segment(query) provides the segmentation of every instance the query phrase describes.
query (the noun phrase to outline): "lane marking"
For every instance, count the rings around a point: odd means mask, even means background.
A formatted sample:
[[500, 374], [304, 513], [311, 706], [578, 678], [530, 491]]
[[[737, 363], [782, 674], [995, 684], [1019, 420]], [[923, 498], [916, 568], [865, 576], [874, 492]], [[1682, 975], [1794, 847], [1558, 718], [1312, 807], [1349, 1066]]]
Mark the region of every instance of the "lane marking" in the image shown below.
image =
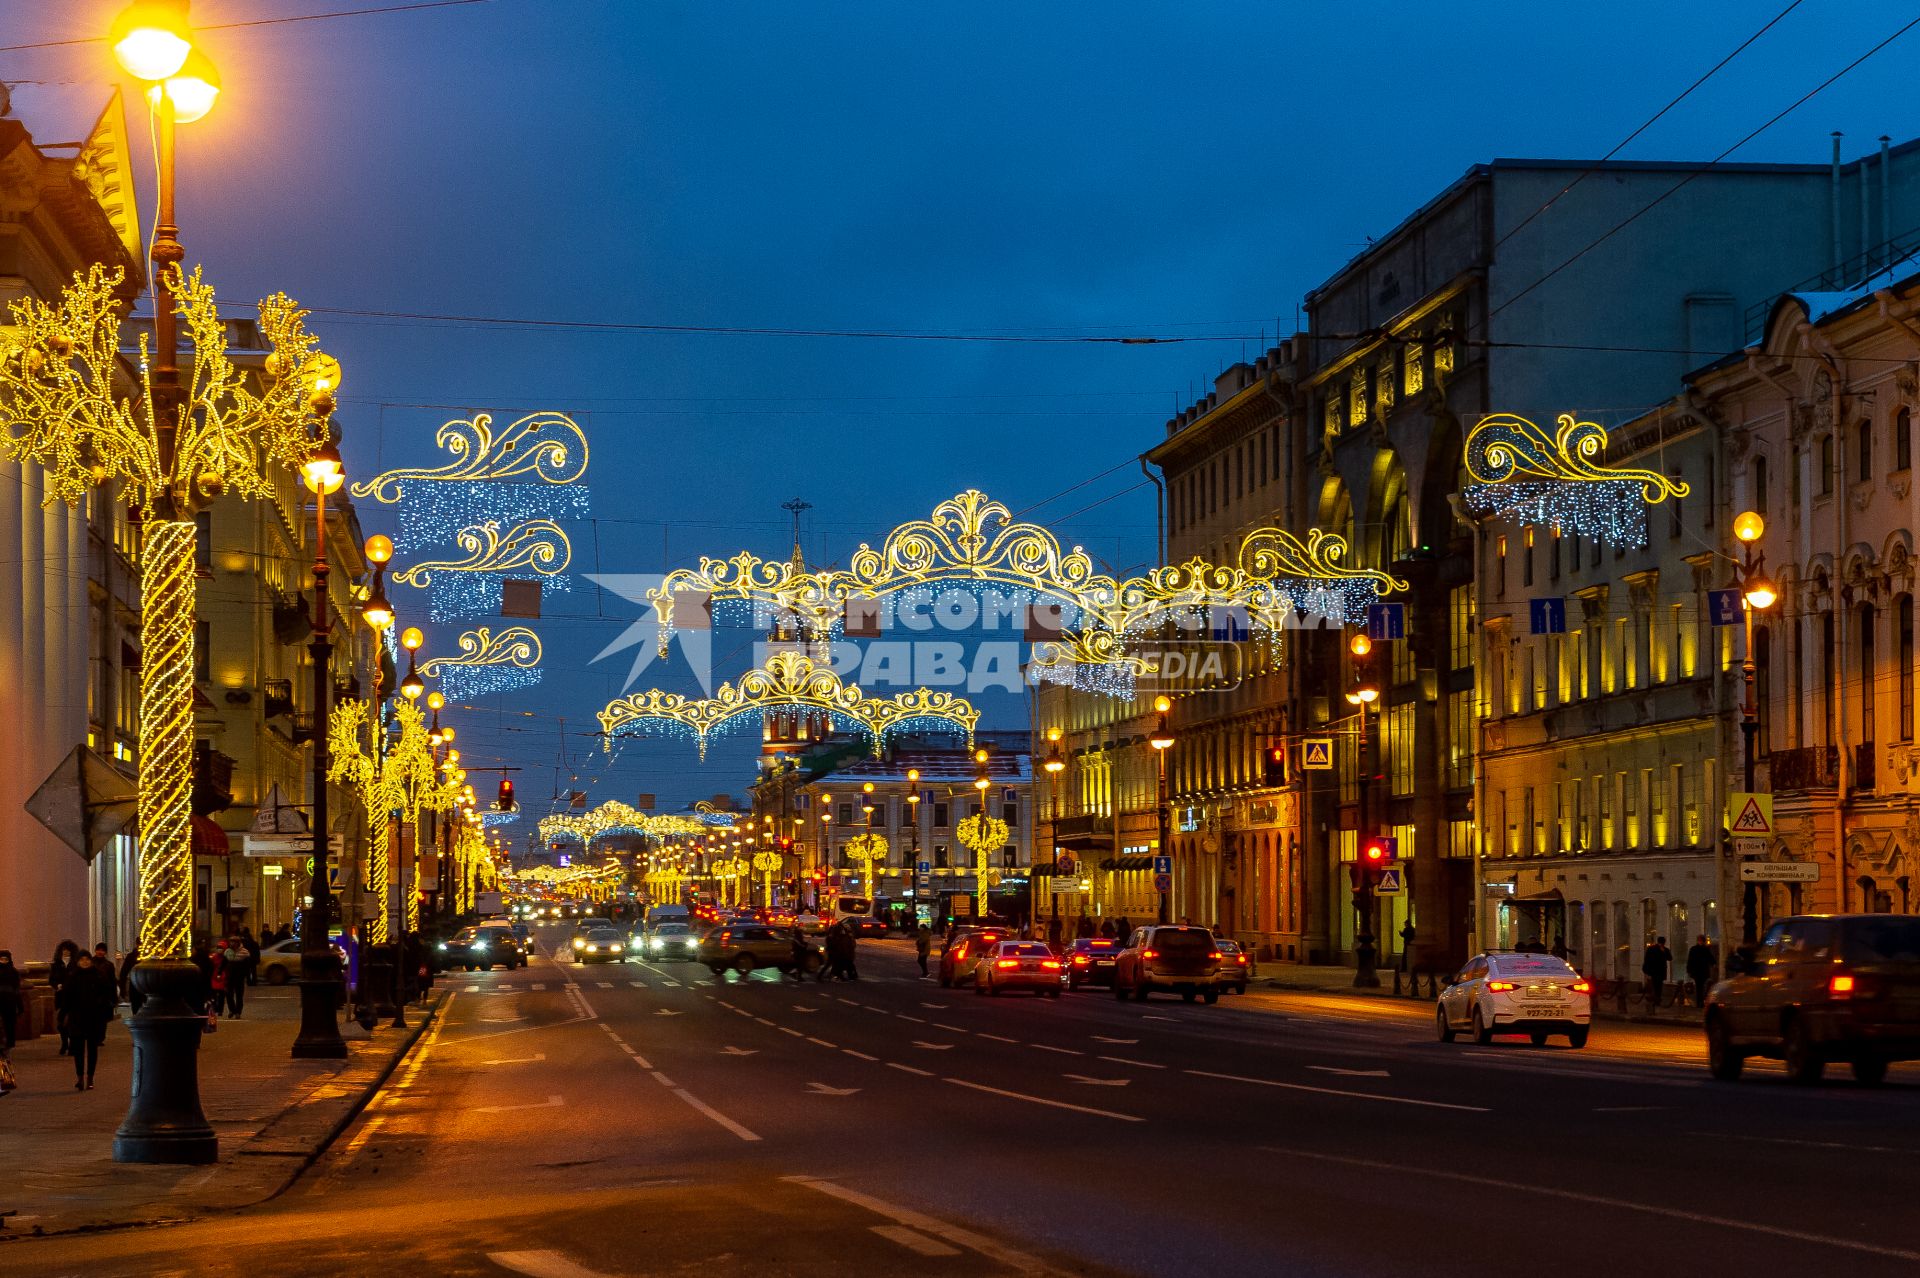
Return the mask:
[[917, 1047], [928, 1050], [950, 1050], [956, 1045], [951, 1043], [932, 1043], [921, 1040], [914, 1040], [913, 1045]]
[[1179, 1024], [1179, 1018], [1155, 1015], [1151, 1014], [1142, 1014], [1142, 1019]]
[[812, 1014], [818, 1012], [819, 1008], [803, 1005], [793, 1005], [793, 1010], [797, 1012]]
[[368, 1120], [343, 1147], [343, 1162], [352, 1159], [385, 1122], [387, 1115], [376, 1115]]
[[770, 1027], [776, 1023], [767, 1018], [756, 1016], [752, 1018], [758, 1023]]
[[543, 1052], [526, 1058], [503, 1058], [486, 1060], [480, 1063], [485, 1066], [513, 1065], [517, 1064], [543, 1062], [546, 1058]]
[[655, 1080], [664, 1086], [671, 1088], [676, 1087], [676, 1083], [663, 1073], [657, 1070], [653, 1070], [651, 1075]]
[[842, 1051], [851, 1056], [871, 1062], [878, 1061], [878, 1057], [849, 1048], [843, 1048]]
[[528, 987], [533, 991], [544, 991], [546, 987], [544, 983], [533, 983]]
[[1168, 1067], [1162, 1064], [1105, 1055], [1100, 1055], [1095, 1058], [1102, 1061], [1144, 1068], [1162, 1070]]
[[804, 1186], [891, 1219], [903, 1226], [943, 1240], [947, 1243], [973, 1251], [1005, 1267], [1020, 1273], [1037, 1275], [1057, 1272], [1033, 1256], [1009, 1247], [976, 1233], [833, 1182], [809, 1176], [785, 1176], [783, 1181]]
[[963, 1028], [938, 1023], [929, 1023], [935, 1028], [956, 1033], [965, 1034], [971, 1032]]
[[1599, 1113], [1625, 1113], [1661, 1111], [1669, 1108], [1664, 1106], [1606, 1106], [1602, 1107], [1594, 1107], [1592, 1112]]
[[761, 1139], [758, 1135], [693, 1096], [684, 1089], [674, 1088], [673, 1093], [690, 1106], [706, 1116], [744, 1141], [756, 1142]]
[[737, 1057], [750, 1056], [757, 1053], [757, 1049], [743, 1049], [729, 1045], [721, 1049], [719, 1054]]
[[1916, 1152], [1907, 1148], [1856, 1144], [1847, 1142], [1830, 1142], [1791, 1138], [1750, 1135], [1738, 1133], [1698, 1131], [1690, 1134], [1704, 1137], [1780, 1144], [1807, 1147], [1845, 1150], [1851, 1152], [1867, 1152], [1912, 1155]]
[[1195, 1076], [1246, 1083], [1309, 1093], [1462, 1112], [1491, 1113], [1491, 1108], [1322, 1087], [1206, 1071], [1188, 1069], [1182, 1072]]
[[552, 1250], [525, 1251], [488, 1253], [489, 1260], [502, 1267], [537, 1278], [613, 1278], [598, 1271], [589, 1269]]
[[660, 1008], [654, 1013], [658, 1016], [676, 1016], [682, 1014], [678, 1011], [664, 1008]]
[[1129, 1085], [1131, 1080], [1126, 1078], [1104, 1079], [1070, 1073], [1063, 1076], [1069, 1080], [1079, 1084], [1113, 1087], [1121, 1087]]
[[806, 1041], [825, 1047], [837, 1050], [837, 1044], [816, 1037], [808, 1036]]
[[779, 1027], [782, 1032], [791, 1036], [798, 1037], [806, 1037], [800, 1030], [782, 1026], [784, 1027]]
[[563, 1107], [565, 1103], [562, 1095], [552, 1093], [544, 1102], [514, 1105], [479, 1107], [472, 1112], [492, 1114], [538, 1109]]
[[1093, 1107], [1083, 1106], [989, 1086], [947, 1076], [943, 1081], [970, 1089], [1030, 1103], [1129, 1122], [1145, 1122], [1141, 1117]]
[[861, 1088], [837, 1088], [818, 1082], [810, 1082], [808, 1086], [812, 1095], [843, 1097], [858, 1093]]
[[1110, 1044], [1123, 1045], [1136, 1045], [1140, 1041], [1136, 1038], [1120, 1038], [1097, 1035], [1092, 1035], [1093, 1041]]
[[886, 1062], [887, 1067], [924, 1077], [933, 1077], [932, 1072], [896, 1062]]
[[1057, 1053], [1078, 1056], [1084, 1056], [1084, 1052], [1075, 1049], [1071, 1049], [1040, 1043], [1032, 1043], [1031, 1046], [1039, 1050], [1044, 1050]]
[[926, 1009], [935, 1010], [948, 1010], [951, 1005], [923, 1002], [919, 1005]]
[[904, 1013], [894, 1013], [900, 1018], [915, 1023], [923, 1024], [927, 1023], [925, 1019], [914, 1016]]
[[986, 1039], [1003, 1043], [1014, 1044], [1018, 1044], [1020, 1040], [981, 1031], [977, 1032], [977, 1036]]
[[598, 988], [605, 989], [610, 989], [614, 988], [614, 983], [610, 981], [600, 981], [596, 983]]
[[869, 1227], [876, 1235], [903, 1246], [923, 1256], [948, 1256], [961, 1254], [960, 1250], [927, 1235], [902, 1225], [877, 1225]]
[[1390, 1076], [1386, 1069], [1363, 1070], [1321, 1065], [1308, 1065], [1308, 1069], [1342, 1076], [1386, 1078]]
[[1405, 1174], [1409, 1173], [1476, 1186], [1506, 1190], [1758, 1234], [1825, 1247], [1839, 1248], [1920, 1263], [1920, 1252], [1761, 1223], [1711, 1215], [1666, 1206], [1460, 1172], [1409, 1166], [1402, 1162], [1390, 1163], [1283, 1147], [1259, 1146], [1260, 1151], [1377, 1171]]

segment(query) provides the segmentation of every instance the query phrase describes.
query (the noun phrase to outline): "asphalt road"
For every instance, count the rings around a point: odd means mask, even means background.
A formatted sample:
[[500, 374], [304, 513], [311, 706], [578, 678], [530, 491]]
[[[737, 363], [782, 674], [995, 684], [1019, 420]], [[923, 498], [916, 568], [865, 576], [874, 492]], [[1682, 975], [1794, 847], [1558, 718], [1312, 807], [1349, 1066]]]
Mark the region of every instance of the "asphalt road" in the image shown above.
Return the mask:
[[1089, 991], [1054, 1000], [980, 997], [918, 981], [904, 946], [864, 944], [858, 984], [713, 981], [696, 965], [537, 963], [522, 972], [452, 977], [449, 1009], [373, 1106], [292, 1190], [262, 1208], [186, 1226], [0, 1246], [2, 1273], [319, 1275], [370, 1269], [419, 1275], [524, 1273], [540, 1278], [654, 1274], [1049, 1273], [1365, 1275], [1466, 1274], [1516, 1266], [1556, 1275], [1649, 1272], [1914, 1274], [1920, 1265], [1911, 1217], [1920, 1177], [1920, 1073], [1902, 1068], [1879, 1090], [1839, 1080], [1797, 1089], [1763, 1066], [1734, 1087], [1706, 1081], [1693, 1033], [1600, 1023], [1587, 1050], [1435, 1042], [1428, 1004], [1262, 993], [1208, 1007], [1160, 997], [1144, 1005]]

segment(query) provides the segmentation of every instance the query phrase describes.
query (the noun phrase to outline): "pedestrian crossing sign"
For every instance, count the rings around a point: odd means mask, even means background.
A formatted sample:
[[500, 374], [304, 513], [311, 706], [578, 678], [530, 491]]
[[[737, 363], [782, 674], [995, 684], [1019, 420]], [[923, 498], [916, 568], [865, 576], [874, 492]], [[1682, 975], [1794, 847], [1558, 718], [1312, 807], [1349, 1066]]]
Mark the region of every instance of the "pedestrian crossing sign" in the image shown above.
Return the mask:
[[1375, 896], [1398, 896], [1404, 894], [1404, 883], [1401, 869], [1397, 867], [1386, 867], [1380, 871], [1380, 878], [1374, 889]]
[[1303, 740], [1303, 770], [1331, 770], [1333, 766], [1333, 743], [1331, 737], [1317, 737]]
[[1732, 835], [1739, 837], [1754, 837], [1770, 835], [1773, 831], [1773, 798], [1772, 793], [1732, 791], [1728, 797], [1728, 826]]

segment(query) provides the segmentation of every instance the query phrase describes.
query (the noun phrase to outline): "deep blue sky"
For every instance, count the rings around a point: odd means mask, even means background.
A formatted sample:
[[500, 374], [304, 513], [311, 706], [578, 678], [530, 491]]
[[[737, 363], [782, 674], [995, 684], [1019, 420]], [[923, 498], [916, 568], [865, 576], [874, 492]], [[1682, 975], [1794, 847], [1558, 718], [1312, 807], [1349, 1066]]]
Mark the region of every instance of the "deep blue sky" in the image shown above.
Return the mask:
[[[576, 567], [638, 572], [744, 546], [784, 554], [787, 497], [808, 499], [807, 553], [830, 560], [970, 485], [1023, 509], [1116, 465], [1124, 468], [1034, 511], [1118, 569], [1151, 554], [1152, 498], [1130, 461], [1219, 369], [1290, 324], [1302, 293], [1474, 163], [1497, 156], [1597, 157], [1787, 2], [1385, 4], [1356, 26], [1349, 3], [751, 3], [493, 0], [463, 8], [210, 32], [205, 39], [227, 86], [215, 116], [182, 132], [180, 215], [188, 251], [236, 301], [281, 288], [314, 307], [679, 324], [977, 332], [1228, 333], [1228, 340], [1164, 346], [1014, 345], [795, 337], [612, 335], [315, 319], [345, 367], [345, 453], [357, 478], [394, 464], [431, 464], [439, 407], [573, 410], [592, 435], [595, 527], [579, 539]], [[1809, 0], [1624, 153], [1629, 158], [1696, 159], [1713, 155], [1911, 18], [1910, 6], [1876, 0]], [[523, 764], [522, 801], [543, 809], [562, 737], [586, 728], [626, 671], [624, 660], [584, 667], [632, 611], [581, 589], [547, 618], [548, 682], [462, 717], [468, 761]], [[1829, 130], [1845, 131], [1848, 157], [1916, 132], [1914, 31], [1739, 152], [1735, 159], [1825, 162]], [[589, 737], [570, 735], [567, 748], [601, 799], [657, 790], [669, 802], [741, 787], [745, 750], [716, 749], [703, 770], [682, 742], [643, 744], [603, 769]], [[103, 32], [121, 0], [11, 4], [5, 44]], [[0, 55], [0, 79], [91, 80], [112, 74], [103, 44]], [[363, 6], [378, 0], [195, 0], [199, 24]], [[1025, 724], [1024, 707], [1006, 695], [985, 707], [996, 726]]]

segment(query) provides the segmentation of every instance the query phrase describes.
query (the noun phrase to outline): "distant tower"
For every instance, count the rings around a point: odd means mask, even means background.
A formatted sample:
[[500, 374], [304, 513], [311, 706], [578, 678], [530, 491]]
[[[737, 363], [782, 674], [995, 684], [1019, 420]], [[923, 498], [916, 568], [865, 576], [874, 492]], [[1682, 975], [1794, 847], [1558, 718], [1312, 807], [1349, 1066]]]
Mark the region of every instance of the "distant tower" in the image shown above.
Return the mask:
[[[833, 732], [831, 717], [823, 712], [797, 707], [766, 711], [763, 716], [763, 757], [801, 751], [828, 738]], [[797, 619], [776, 614], [769, 631], [768, 640], [773, 645], [799, 648], [804, 654], [818, 661], [828, 657], [827, 636], [811, 634], [811, 628]], [[795, 574], [806, 570], [801, 541], [801, 515], [813, 506], [799, 496], [782, 504], [781, 508], [791, 514], [793, 522], [793, 539], [790, 563]]]

